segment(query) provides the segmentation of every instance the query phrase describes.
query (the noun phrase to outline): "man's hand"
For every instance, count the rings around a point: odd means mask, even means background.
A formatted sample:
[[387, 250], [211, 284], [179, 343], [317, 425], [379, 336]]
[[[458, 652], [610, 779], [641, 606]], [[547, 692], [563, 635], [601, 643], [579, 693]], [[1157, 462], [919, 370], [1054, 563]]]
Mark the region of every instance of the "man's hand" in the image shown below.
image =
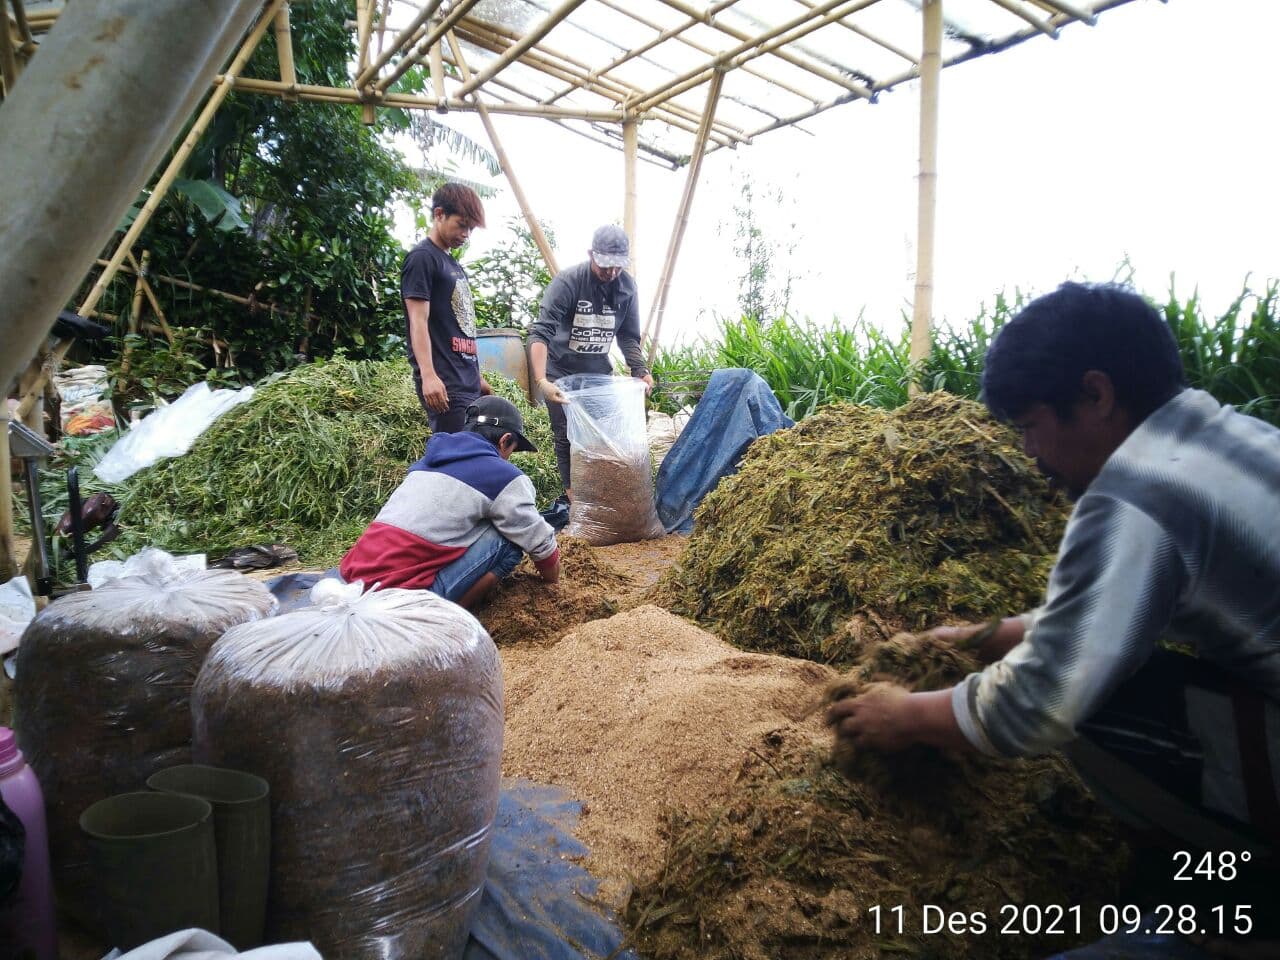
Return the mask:
[[548, 379], [544, 378], [539, 380], [537, 385], [546, 401], [562, 404], [568, 404], [569, 400], [564, 394], [561, 389]]
[[645, 383], [646, 387], [645, 393], [647, 397], [651, 393], [654, 387], [654, 380], [651, 374], [646, 373], [646, 374], [640, 377], [635, 377]]
[[876, 683], [869, 685], [861, 696], [840, 699], [829, 707], [825, 716], [826, 723], [834, 728], [838, 745], [843, 740], [856, 748], [895, 752], [918, 743], [958, 750], [972, 749], [954, 717], [951, 705], [951, 689], [914, 693], [894, 684]]
[[860, 748], [876, 749], [887, 752], [896, 752], [918, 742], [910, 714], [910, 692], [902, 687], [887, 683], [877, 683], [869, 686], [867, 691], [858, 697], [841, 699], [829, 707], [825, 717], [826, 723], [834, 728], [837, 739], [847, 739]]
[[427, 370], [422, 370], [422, 396], [429, 410], [438, 413], [448, 412], [449, 407], [449, 399], [446, 387], [443, 382], [434, 372]]
[[1008, 617], [1001, 620], [983, 624], [935, 627], [923, 635], [937, 641], [957, 648], [969, 651], [984, 663], [992, 663], [1001, 659], [1023, 639], [1025, 630], [1022, 617]]
[[480, 394], [483, 396], [488, 396], [493, 394], [493, 388], [483, 376], [480, 377]]

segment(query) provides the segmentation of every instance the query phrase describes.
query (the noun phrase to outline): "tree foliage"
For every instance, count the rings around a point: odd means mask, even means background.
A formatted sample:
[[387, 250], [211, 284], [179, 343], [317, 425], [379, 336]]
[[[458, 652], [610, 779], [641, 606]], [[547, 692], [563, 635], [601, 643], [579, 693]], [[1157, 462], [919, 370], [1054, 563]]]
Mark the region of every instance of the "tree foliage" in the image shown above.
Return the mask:
[[[378, 108], [373, 125], [364, 125], [359, 106], [285, 101], [278, 98], [234, 92], [225, 101], [184, 168], [179, 188], [170, 192], [143, 233], [135, 251], [150, 250], [152, 285], [184, 346], [182, 369], [191, 375], [193, 356], [204, 366], [249, 380], [292, 365], [302, 356], [328, 356], [339, 350], [354, 358], [377, 357], [400, 351], [403, 331], [398, 282], [404, 250], [393, 234], [392, 208], [401, 203], [420, 211], [440, 179], [411, 165], [389, 144], [393, 134], [429, 130], [431, 123], [412, 119], [403, 110]], [[344, 26], [350, 5], [340, 0], [316, 0], [293, 8], [294, 62], [299, 83], [344, 87], [355, 54], [353, 33]], [[121, 273], [100, 308], [119, 318], [121, 341], [133, 298], [134, 277]], [[273, 34], [269, 33], [246, 69], [246, 76], [276, 79], [279, 67]], [[252, 299], [251, 306], [168, 283], [160, 275]], [[119, 383], [122, 394], [146, 394], [149, 386], [127, 375]], [[401, 84], [423, 84], [424, 71], [415, 68]], [[450, 148], [467, 148], [439, 131], [436, 139]], [[134, 340], [133, 357], [139, 358], [148, 346]], [[143, 316], [142, 337], [154, 335]]]

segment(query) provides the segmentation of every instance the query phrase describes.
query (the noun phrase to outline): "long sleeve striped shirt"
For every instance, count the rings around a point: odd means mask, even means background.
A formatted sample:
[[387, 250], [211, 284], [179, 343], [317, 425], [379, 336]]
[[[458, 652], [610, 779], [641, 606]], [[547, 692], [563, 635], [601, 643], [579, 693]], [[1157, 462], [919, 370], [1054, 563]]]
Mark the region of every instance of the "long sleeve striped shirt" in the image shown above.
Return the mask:
[[1198, 390], [1184, 390], [1148, 417], [1114, 452], [1077, 504], [1067, 526], [1042, 607], [1025, 616], [1025, 639], [1000, 661], [968, 677], [953, 690], [952, 707], [962, 731], [976, 748], [991, 754], [1032, 755], [1051, 751], [1075, 738], [1077, 728], [1146, 662], [1161, 637], [1192, 646], [1198, 655], [1246, 681], [1266, 697], [1280, 702], [1280, 429], [1238, 412]]

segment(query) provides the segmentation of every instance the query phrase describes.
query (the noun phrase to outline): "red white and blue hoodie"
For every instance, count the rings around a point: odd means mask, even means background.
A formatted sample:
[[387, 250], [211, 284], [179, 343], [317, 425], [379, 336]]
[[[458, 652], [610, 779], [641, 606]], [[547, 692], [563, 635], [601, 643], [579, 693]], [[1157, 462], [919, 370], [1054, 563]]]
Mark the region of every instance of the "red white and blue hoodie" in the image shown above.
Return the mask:
[[369, 586], [421, 589], [430, 588], [438, 572], [465, 553], [491, 523], [503, 536], [524, 550], [541, 570], [554, 565], [560, 556], [554, 530], [537, 511], [533, 484], [525, 474], [500, 456], [494, 444], [475, 432], [438, 433], [429, 438], [423, 458], [410, 466], [408, 475], [340, 563], [340, 573], [347, 582], [362, 580]]

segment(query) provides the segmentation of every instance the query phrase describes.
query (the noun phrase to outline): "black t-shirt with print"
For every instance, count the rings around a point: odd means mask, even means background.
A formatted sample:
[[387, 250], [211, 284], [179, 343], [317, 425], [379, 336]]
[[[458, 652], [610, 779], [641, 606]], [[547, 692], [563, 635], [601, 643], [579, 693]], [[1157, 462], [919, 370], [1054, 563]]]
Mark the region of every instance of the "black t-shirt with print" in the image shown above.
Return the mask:
[[[444, 384], [449, 396], [450, 409], [466, 408], [480, 396], [480, 375], [476, 349], [474, 307], [465, 272], [457, 261], [426, 239], [413, 248], [405, 259], [401, 274], [401, 291], [403, 299], [420, 299], [429, 303], [428, 321], [434, 369]], [[405, 309], [406, 345], [417, 391], [421, 397], [421, 372], [413, 352], [408, 313]]]

